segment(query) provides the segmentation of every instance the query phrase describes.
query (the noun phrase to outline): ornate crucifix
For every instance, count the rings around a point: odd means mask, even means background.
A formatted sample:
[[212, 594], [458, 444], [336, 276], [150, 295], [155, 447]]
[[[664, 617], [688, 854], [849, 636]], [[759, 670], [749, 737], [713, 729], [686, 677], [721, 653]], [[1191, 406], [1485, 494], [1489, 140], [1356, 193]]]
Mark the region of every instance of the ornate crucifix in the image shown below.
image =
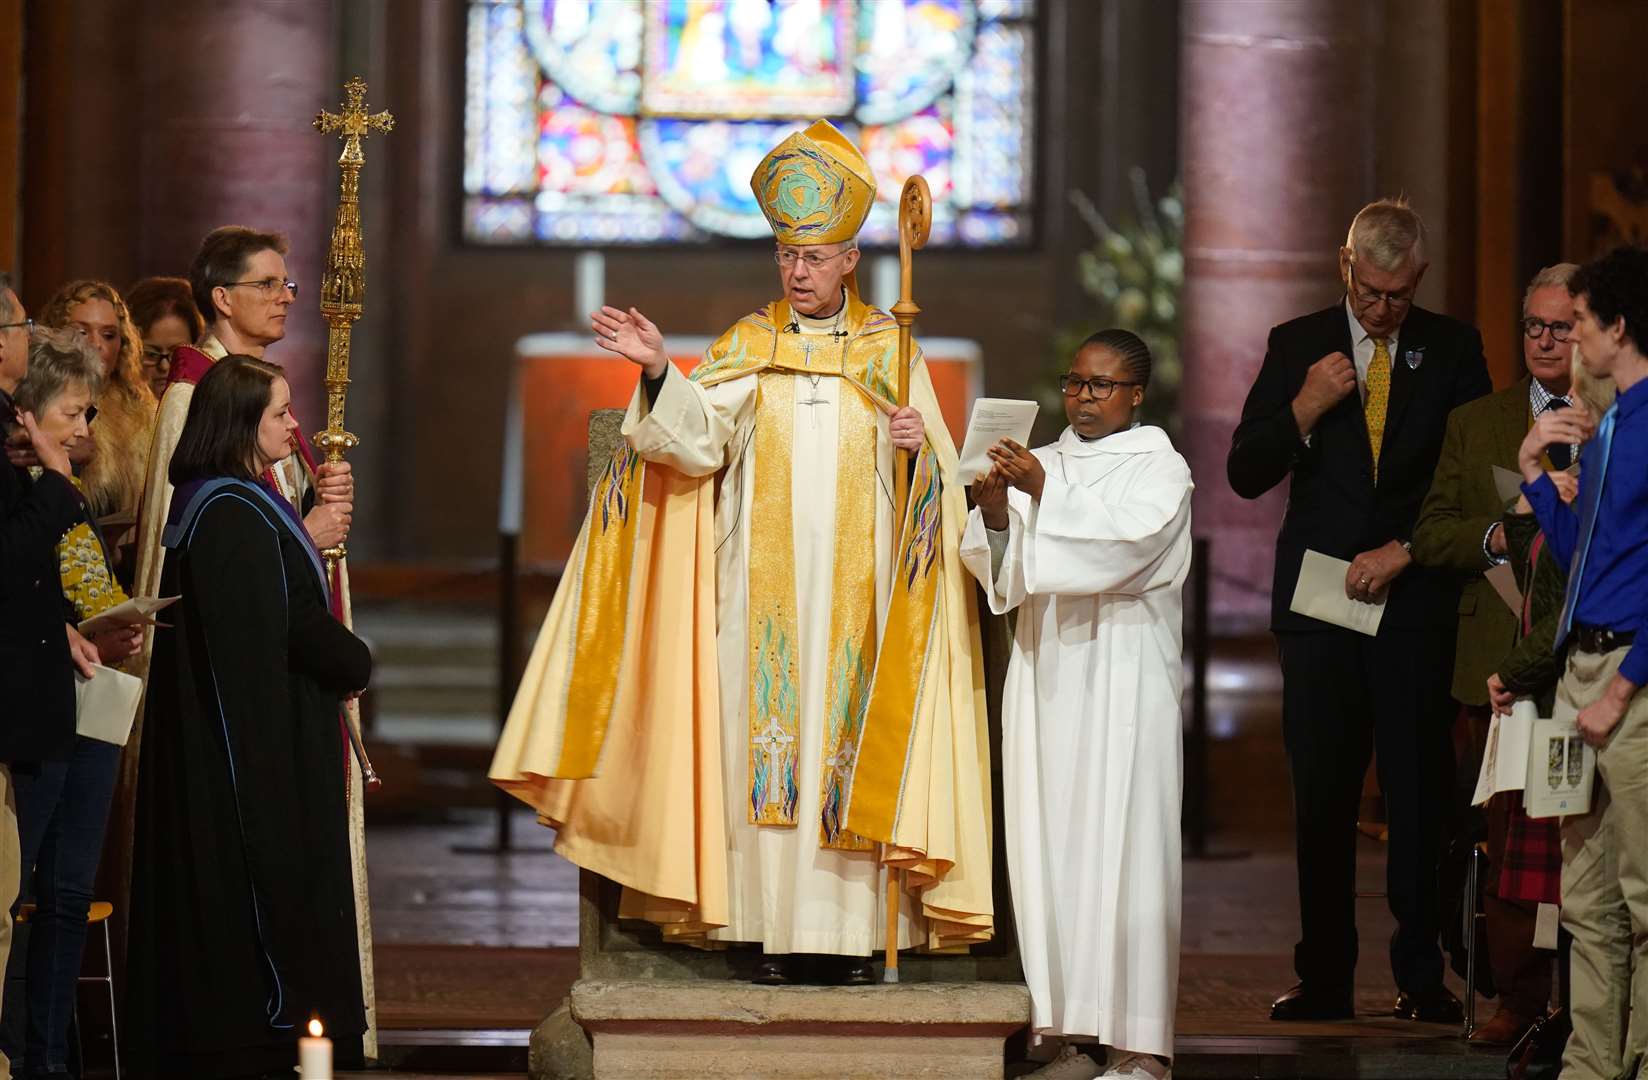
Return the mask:
[[[324, 451], [327, 462], [339, 462], [346, 451], [358, 445], [358, 438], [344, 428], [345, 401], [349, 380], [351, 323], [362, 313], [364, 296], [364, 257], [358, 201], [359, 173], [365, 161], [361, 140], [372, 132], [389, 132], [395, 122], [388, 110], [369, 115], [365, 104], [366, 84], [356, 76], [345, 85], [345, 103], [340, 114], [321, 111], [312, 123], [322, 134], [337, 134], [345, 140], [340, 159], [340, 197], [322, 282], [320, 309], [329, 327], [325, 385], [328, 393], [327, 428], [315, 436], [315, 445]], [[322, 552], [330, 566], [347, 554], [343, 545]]]

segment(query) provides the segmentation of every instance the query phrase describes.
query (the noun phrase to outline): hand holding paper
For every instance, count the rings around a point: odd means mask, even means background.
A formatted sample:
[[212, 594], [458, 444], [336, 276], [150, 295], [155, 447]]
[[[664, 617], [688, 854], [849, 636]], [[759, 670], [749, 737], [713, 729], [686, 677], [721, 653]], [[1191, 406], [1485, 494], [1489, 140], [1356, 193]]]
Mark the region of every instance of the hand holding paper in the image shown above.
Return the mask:
[[1383, 597], [1372, 603], [1350, 598], [1346, 594], [1346, 579], [1350, 569], [1350, 562], [1307, 549], [1304, 555], [1293, 598], [1290, 607], [1292, 611], [1371, 636], [1376, 635], [1385, 610]]
[[969, 482], [989, 472], [992, 466], [988, 451], [1004, 438], [1023, 444], [1028, 443], [1039, 407], [1036, 402], [1010, 399], [980, 398], [974, 404], [973, 412], [960, 454], [959, 466], [961, 478]]
[[81, 622], [77, 628], [82, 635], [89, 637], [117, 628], [136, 625], [155, 625], [152, 615], [176, 602], [180, 597], [175, 596], [167, 598], [137, 597]]

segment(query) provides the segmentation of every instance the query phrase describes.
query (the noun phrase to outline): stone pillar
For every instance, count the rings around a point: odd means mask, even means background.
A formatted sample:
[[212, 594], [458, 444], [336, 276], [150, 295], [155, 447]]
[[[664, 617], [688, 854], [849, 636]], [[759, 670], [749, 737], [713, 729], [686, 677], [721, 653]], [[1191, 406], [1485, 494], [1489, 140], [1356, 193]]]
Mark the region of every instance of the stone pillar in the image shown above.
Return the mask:
[[1351, 218], [1373, 187], [1376, 110], [1377, 11], [1340, 0], [1185, 0], [1182, 15], [1181, 153], [1186, 205], [1184, 324], [1183, 442], [1197, 484], [1193, 504], [1195, 531], [1213, 540], [1213, 613], [1218, 626], [1261, 627], [1267, 617], [1275, 535], [1286, 499], [1285, 484], [1254, 503], [1236, 497], [1226, 481], [1225, 459], [1242, 404], [1262, 361], [1269, 328], [1278, 323], [1323, 307], [1341, 293], [1335, 256]]
[[203, 234], [226, 223], [283, 231], [292, 245], [286, 262], [301, 291], [288, 319], [286, 339], [271, 350], [270, 359], [286, 367], [298, 415], [309, 433], [325, 426], [323, 386], [326, 329], [318, 311], [320, 278], [330, 233], [330, 210], [336, 200], [338, 141], [315, 132], [310, 123], [321, 108], [336, 110], [342, 95], [337, 71], [334, 0], [148, 0], [143, 17], [131, 20], [144, 61], [139, 88], [143, 135], [137, 178], [141, 185], [141, 248], [143, 273], [183, 274]]

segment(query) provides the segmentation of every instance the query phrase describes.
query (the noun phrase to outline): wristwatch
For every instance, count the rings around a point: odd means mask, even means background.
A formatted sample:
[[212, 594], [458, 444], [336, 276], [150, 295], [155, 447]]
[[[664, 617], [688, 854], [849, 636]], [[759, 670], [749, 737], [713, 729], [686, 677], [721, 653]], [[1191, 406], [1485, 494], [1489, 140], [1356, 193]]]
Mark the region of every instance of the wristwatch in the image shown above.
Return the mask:
[[1411, 555], [1412, 548], [1412, 544], [1411, 540], [1402, 540], [1398, 542], [1402, 548]]

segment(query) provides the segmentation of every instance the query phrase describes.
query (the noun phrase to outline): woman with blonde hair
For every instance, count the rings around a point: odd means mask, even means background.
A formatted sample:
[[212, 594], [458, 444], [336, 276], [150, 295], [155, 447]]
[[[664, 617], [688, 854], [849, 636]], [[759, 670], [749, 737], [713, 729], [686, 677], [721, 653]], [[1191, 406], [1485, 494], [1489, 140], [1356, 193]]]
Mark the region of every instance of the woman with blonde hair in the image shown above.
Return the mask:
[[48, 301], [39, 320], [43, 326], [78, 329], [95, 348], [103, 364], [104, 382], [95, 402], [95, 425], [85, 447], [76, 457], [89, 510], [95, 519], [109, 519], [111, 547], [124, 546], [119, 536], [133, 523], [141, 498], [157, 403], [142, 370], [143, 342], [119, 292], [106, 282], [84, 279], [64, 284]]

